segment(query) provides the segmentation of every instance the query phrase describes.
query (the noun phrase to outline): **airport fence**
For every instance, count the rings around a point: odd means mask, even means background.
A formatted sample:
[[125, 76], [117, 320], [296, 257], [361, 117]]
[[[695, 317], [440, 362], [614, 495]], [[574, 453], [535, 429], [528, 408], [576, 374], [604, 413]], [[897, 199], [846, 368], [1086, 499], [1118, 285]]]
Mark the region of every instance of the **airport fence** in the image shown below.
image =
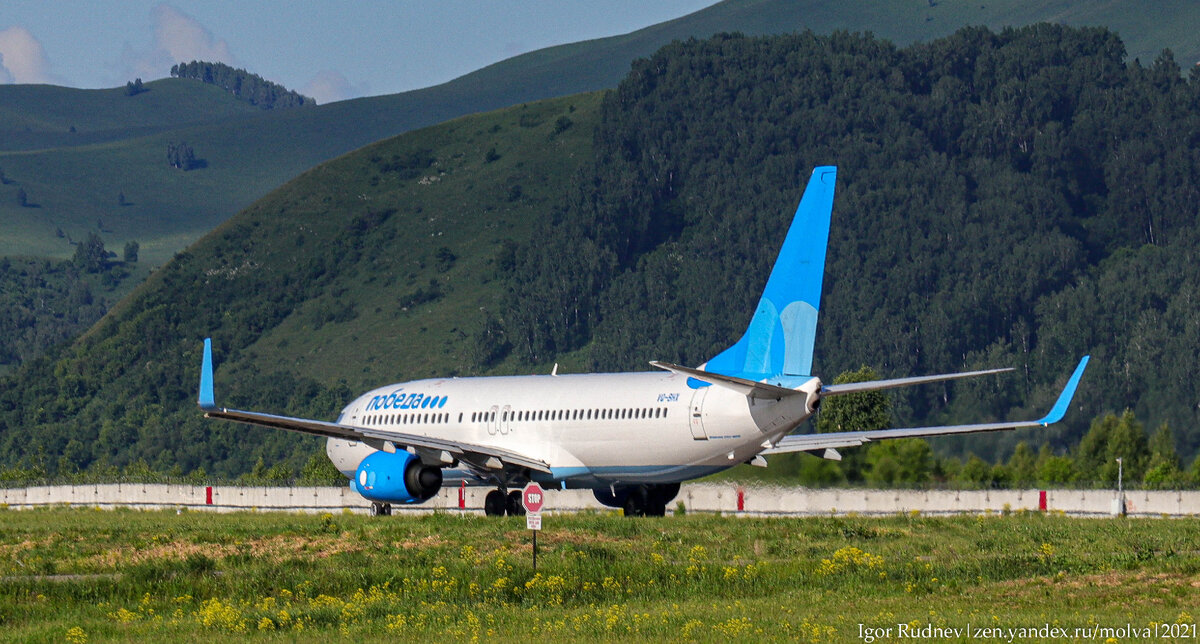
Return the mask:
[[[1123, 513], [1133, 516], [1179, 517], [1200, 515], [1200, 491], [1125, 491], [1123, 505], [1116, 491], [1091, 489], [1011, 490], [912, 490], [746, 486], [728, 483], [685, 484], [667, 511], [722, 513], [746, 516], [879, 515], [913, 513], [931, 515], [978, 514], [1045, 511], [1076, 516], [1109, 516]], [[370, 503], [345, 486], [331, 487], [282, 486], [264, 487], [162, 483], [94, 483], [0, 488], [0, 508], [30, 509], [54, 506], [194, 510], [224, 512], [247, 511], [275, 511], [317, 513], [369, 513]], [[425, 504], [393, 507], [393, 513], [451, 512], [481, 513], [487, 488], [447, 487]], [[554, 490], [547, 497], [546, 513], [611, 510], [597, 502], [589, 490]]]

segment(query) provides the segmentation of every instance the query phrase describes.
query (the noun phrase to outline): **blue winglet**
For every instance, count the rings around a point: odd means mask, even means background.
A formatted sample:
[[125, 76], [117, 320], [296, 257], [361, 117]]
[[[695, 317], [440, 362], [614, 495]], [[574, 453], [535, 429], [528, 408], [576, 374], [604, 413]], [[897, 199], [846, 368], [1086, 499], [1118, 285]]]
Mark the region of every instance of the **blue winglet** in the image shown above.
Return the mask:
[[211, 348], [211, 339], [207, 337], [204, 341], [203, 355], [198, 402], [200, 408], [207, 411], [216, 409], [214, 394], [212, 357]]
[[1057, 422], [1063, 418], [1068, 408], [1081, 378], [1091, 356], [1084, 356], [1081, 360], [1058, 399], [1055, 405], [1047, 415], [1036, 422], [1044, 426]]

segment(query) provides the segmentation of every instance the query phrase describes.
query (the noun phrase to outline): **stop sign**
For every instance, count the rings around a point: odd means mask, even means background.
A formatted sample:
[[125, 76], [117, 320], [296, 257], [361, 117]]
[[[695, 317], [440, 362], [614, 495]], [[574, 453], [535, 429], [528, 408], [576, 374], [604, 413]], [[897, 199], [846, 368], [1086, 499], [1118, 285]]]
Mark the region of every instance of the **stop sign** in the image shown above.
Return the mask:
[[533, 514], [540, 513], [544, 505], [544, 490], [537, 482], [531, 482], [523, 488], [522, 503], [526, 511]]

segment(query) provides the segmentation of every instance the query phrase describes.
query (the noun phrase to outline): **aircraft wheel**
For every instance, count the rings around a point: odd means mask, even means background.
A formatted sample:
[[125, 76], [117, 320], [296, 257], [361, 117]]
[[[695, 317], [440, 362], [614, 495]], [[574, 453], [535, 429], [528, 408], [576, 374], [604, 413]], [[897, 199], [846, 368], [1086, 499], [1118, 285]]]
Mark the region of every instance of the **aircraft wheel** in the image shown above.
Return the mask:
[[484, 509], [487, 516], [504, 516], [506, 507], [506, 496], [499, 490], [491, 490], [485, 497]]
[[390, 504], [387, 504], [374, 502], [371, 504], [370, 515], [373, 516], [389, 516], [391, 513], [391, 509]]
[[623, 505], [624, 516], [629, 517], [639, 517], [645, 515], [645, 509], [641, 501], [640, 495], [636, 493], [630, 493], [626, 499]]
[[646, 511], [646, 516], [661, 517], [665, 516], [666, 512], [666, 503], [659, 498], [652, 498], [649, 502]]
[[512, 490], [507, 497], [507, 505], [506, 509], [509, 516], [524, 516], [526, 513], [522, 501], [522, 492], [519, 490]]

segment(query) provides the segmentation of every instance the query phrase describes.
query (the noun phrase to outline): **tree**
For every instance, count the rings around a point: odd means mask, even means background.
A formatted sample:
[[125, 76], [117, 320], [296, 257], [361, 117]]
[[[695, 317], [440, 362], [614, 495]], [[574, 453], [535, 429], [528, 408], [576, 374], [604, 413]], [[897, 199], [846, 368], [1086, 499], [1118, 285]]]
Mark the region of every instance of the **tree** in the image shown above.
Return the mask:
[[1123, 475], [1126, 481], [1141, 481], [1145, 474], [1150, 458], [1146, 434], [1142, 424], [1138, 421], [1131, 410], [1125, 410], [1109, 437], [1107, 452], [1108, 462], [1101, 469], [1101, 480], [1106, 483], [1116, 483], [1119, 469], [1115, 459], [1122, 458]]
[[497, 363], [509, 354], [512, 348], [505, 335], [504, 329], [500, 322], [488, 311], [481, 326], [472, 335], [471, 349], [473, 361], [479, 368], [484, 369]]
[[132, 240], [126, 243], [124, 247], [123, 260], [127, 263], [136, 263], [138, 259], [140, 247], [139, 242]]
[[970, 454], [966, 462], [963, 466], [958, 475], [958, 480], [974, 487], [986, 487], [990, 486], [990, 466], [978, 456], [974, 454]]
[[918, 438], [881, 441], [872, 445], [867, 449], [866, 460], [867, 466], [865, 479], [868, 483], [887, 487], [920, 485], [930, 482], [935, 458], [926, 440]]
[[79, 270], [90, 273], [98, 273], [106, 266], [107, 252], [99, 235], [94, 232], [90, 232], [85, 241], [80, 243], [77, 247], [72, 261]]
[[237, 482], [242, 485], [261, 486], [269, 486], [285, 484], [293, 478], [292, 470], [282, 463], [277, 463], [269, 468], [265, 464], [264, 460], [260, 455], [250, 472], [243, 474], [237, 478]]
[[236, 69], [222, 63], [192, 61], [173, 65], [170, 71], [172, 77], [196, 80], [219, 87], [239, 98], [264, 109], [288, 108], [315, 104], [315, 100], [241, 69]]
[[1163, 423], [1149, 440], [1150, 457], [1143, 483], [1148, 488], [1157, 489], [1178, 488], [1184, 481], [1184, 475], [1180, 468], [1180, 460], [1176, 451], [1174, 436], [1167, 423]]
[[1036, 464], [1036, 482], [1042, 487], [1063, 486], [1069, 483], [1075, 478], [1074, 465], [1072, 459], [1068, 456], [1054, 455], [1048, 444], [1044, 444], [1040, 450]]
[[133, 96], [148, 91], [144, 87], [141, 78], [136, 78], [136, 80], [127, 82], [125, 90], [126, 96]]
[[345, 478], [337, 469], [326, 455], [322, 449], [313, 453], [301, 470], [298, 481], [299, 485], [314, 486], [339, 486], [345, 483]]
[[458, 257], [447, 247], [443, 246], [438, 248], [435, 253], [435, 257], [437, 268], [439, 272], [445, 272], [451, 269]]
[[1112, 414], [1107, 414], [1103, 417], [1095, 419], [1077, 447], [1075, 453], [1076, 475], [1081, 482], [1094, 482], [1099, 480], [1099, 473], [1108, 460], [1108, 445], [1110, 436], [1115, 426], [1119, 422], [1116, 416]]
[[[876, 390], [833, 397], [823, 400], [816, 418], [816, 430], [821, 433], [886, 429], [892, 425], [890, 401], [886, 393]], [[868, 453], [878, 445], [874, 445], [865, 450], [859, 449], [845, 452], [841, 467], [847, 479], [853, 481], [865, 480]], [[834, 384], [841, 384], [879, 380], [878, 373], [871, 367], [864, 365], [857, 370], [843, 372], [834, 379]], [[880, 459], [891, 458], [894, 454], [889, 448], [879, 454]], [[886, 478], [890, 477], [881, 470], [876, 476]], [[880, 464], [881, 469], [891, 465]]]
[[180, 143], [169, 143], [167, 149], [167, 160], [169, 165], [174, 168], [186, 171], [193, 169], [197, 164], [197, 160], [193, 148], [185, 142]]
[[1026, 441], [1022, 441], [1017, 444], [1008, 463], [1008, 472], [1013, 484], [1021, 486], [1031, 485], [1036, 481], [1037, 475], [1036, 466], [1038, 457]]

